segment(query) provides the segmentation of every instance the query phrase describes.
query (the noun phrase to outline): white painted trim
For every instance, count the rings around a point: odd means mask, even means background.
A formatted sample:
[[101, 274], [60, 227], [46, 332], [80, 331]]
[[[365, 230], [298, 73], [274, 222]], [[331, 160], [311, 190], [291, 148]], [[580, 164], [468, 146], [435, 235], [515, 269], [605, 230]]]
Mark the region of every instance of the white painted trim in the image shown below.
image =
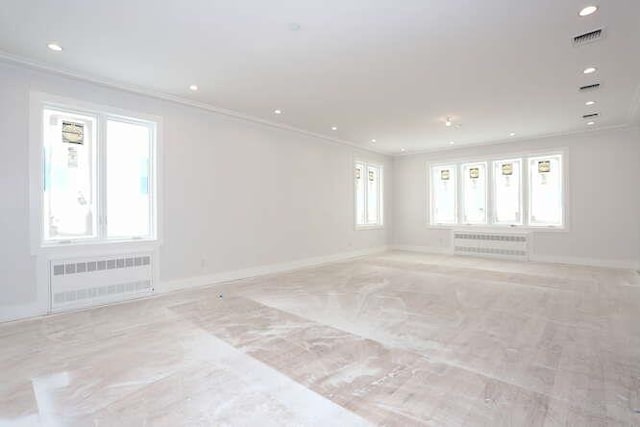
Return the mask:
[[[82, 100], [58, 96], [32, 90], [29, 101], [29, 168], [30, 232], [31, 254], [36, 255], [42, 253], [62, 253], [87, 250], [94, 253], [119, 247], [123, 252], [134, 246], [144, 245], [148, 247], [161, 245], [163, 236], [162, 227], [163, 197], [162, 172], [163, 168], [162, 117], [89, 102]], [[99, 133], [104, 131], [104, 122], [108, 117], [125, 118], [135, 122], [139, 120], [152, 126], [153, 137], [150, 171], [152, 211], [152, 237], [136, 240], [100, 240], [99, 236], [105, 234], [105, 230], [100, 231], [95, 239], [67, 244], [44, 243], [43, 238], [43, 223], [42, 218], [43, 200], [42, 185], [43, 179], [42, 166], [44, 161], [42, 134], [43, 130], [42, 113], [47, 106], [51, 106], [84, 114], [95, 115]], [[104, 167], [99, 165], [98, 170], [101, 175], [96, 177], [98, 184], [103, 188], [97, 188], [98, 204], [104, 205], [105, 190]], [[105, 143], [104, 135], [99, 135], [95, 144], [97, 150], [104, 149]], [[104, 214], [104, 209], [98, 208], [96, 215]], [[102, 161], [99, 155], [97, 161]], [[74, 247], [82, 249], [71, 249]]]
[[0, 61], [11, 63], [32, 69], [62, 76], [99, 85], [153, 98], [159, 99], [239, 119], [312, 137], [338, 144], [354, 147], [360, 150], [390, 156], [389, 152], [378, 150], [353, 142], [309, 131], [281, 123], [271, 121], [228, 109], [151, 89], [112, 80], [105, 78], [92, 76], [88, 74], [46, 64], [30, 59], [19, 56], [0, 50]]
[[[603, 268], [630, 269], [640, 269], [640, 262], [632, 259], [598, 259], [578, 257], [571, 257], [529, 254], [529, 262], [573, 265], [582, 266], [587, 266]], [[458, 256], [453, 254], [452, 248], [447, 248], [423, 246], [401, 245], [396, 244], [388, 246], [390, 250], [405, 251], [439, 255]]]
[[429, 254], [442, 255], [446, 255], [453, 256], [453, 247], [437, 247], [429, 246], [409, 245], [405, 245], [395, 244], [390, 246], [390, 250], [403, 251], [424, 253]]
[[284, 263], [266, 265], [239, 270], [218, 273], [174, 280], [162, 282], [156, 289], [159, 293], [169, 292], [178, 290], [217, 284], [230, 281], [259, 276], [290, 271], [306, 267], [317, 266], [383, 252], [388, 250], [388, 246], [382, 246], [367, 249], [345, 252], [324, 256], [306, 258]]
[[640, 268], [640, 262], [632, 259], [600, 259], [577, 257], [556, 256], [546, 255], [541, 255], [529, 254], [529, 261], [531, 262], [550, 263], [597, 267], [604, 268], [629, 269], [636, 269]]
[[[160, 282], [158, 278], [158, 269], [154, 267], [153, 275], [154, 293], [147, 298], [151, 298], [169, 292], [215, 284], [252, 277], [295, 270], [300, 268], [316, 266], [388, 251], [388, 246], [382, 246], [347, 252], [343, 252], [325, 256], [306, 258], [284, 263], [266, 265], [239, 270], [192, 277]], [[0, 322], [20, 320], [46, 315], [55, 315], [60, 313], [50, 313], [49, 296], [44, 293], [44, 286], [38, 289], [38, 297], [37, 301], [22, 305], [0, 306]], [[46, 268], [49, 260], [38, 256], [41, 275], [38, 282], [42, 284], [47, 277]], [[158, 254], [154, 253], [155, 267], [159, 262]], [[131, 300], [116, 301], [114, 304], [126, 303]], [[85, 307], [76, 311], [91, 309], [96, 307]], [[47, 292], [49, 292], [47, 283]]]
[[586, 129], [571, 131], [555, 132], [539, 135], [535, 135], [528, 137], [504, 139], [479, 142], [474, 142], [452, 146], [448, 145], [444, 147], [437, 147], [401, 153], [386, 153], [392, 157], [406, 157], [444, 153], [468, 149], [470, 148], [509, 145], [519, 143], [527, 143], [554, 138], [577, 135], [582, 135], [605, 132], [613, 130], [634, 128], [638, 127], [638, 123], [631, 122], [622, 124], [606, 126], [592, 129]]

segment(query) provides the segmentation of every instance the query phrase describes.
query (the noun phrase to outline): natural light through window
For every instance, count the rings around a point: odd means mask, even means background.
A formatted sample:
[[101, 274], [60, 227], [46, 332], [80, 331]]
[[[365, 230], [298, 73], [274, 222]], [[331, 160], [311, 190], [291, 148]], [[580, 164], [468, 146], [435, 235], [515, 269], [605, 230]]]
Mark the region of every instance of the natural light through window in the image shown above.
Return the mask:
[[155, 140], [156, 124], [150, 121], [112, 116], [99, 112], [83, 112], [56, 106], [43, 108], [43, 185], [42, 212], [43, 226], [42, 241], [48, 244], [155, 239], [155, 181]]
[[355, 200], [356, 204], [355, 208], [356, 222], [356, 226], [361, 228], [382, 226], [383, 222], [383, 209], [382, 211], [383, 201], [382, 191], [383, 187], [383, 166], [356, 160], [354, 169], [355, 185]]
[[494, 181], [494, 223], [503, 225], [521, 224], [522, 200], [521, 175], [521, 159], [511, 159], [509, 160], [502, 160], [493, 162], [494, 167], [493, 171]]
[[457, 221], [456, 202], [457, 196], [457, 169], [455, 165], [446, 165], [442, 166], [433, 167], [431, 171], [431, 180], [433, 201], [432, 206], [432, 214], [434, 223], [441, 224], [455, 224]]
[[487, 172], [485, 163], [464, 164], [462, 169], [463, 175], [463, 223], [468, 224], [485, 224], [487, 217], [486, 207], [487, 183]]
[[429, 167], [430, 187], [430, 224], [435, 225], [502, 226], [515, 227], [521, 226], [555, 228], [564, 228], [566, 224], [564, 218], [565, 205], [563, 156], [560, 152], [546, 155], [527, 157], [511, 157], [488, 159], [482, 161], [458, 163], [454, 162], [443, 165], [433, 165]]

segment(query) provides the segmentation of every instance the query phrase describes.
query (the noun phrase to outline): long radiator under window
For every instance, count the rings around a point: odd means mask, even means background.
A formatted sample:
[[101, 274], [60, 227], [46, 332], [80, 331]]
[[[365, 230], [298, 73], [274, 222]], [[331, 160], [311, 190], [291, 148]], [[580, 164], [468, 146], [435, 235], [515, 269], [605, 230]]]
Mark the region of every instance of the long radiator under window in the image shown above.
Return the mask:
[[153, 292], [153, 276], [152, 271], [153, 257], [151, 253], [136, 254], [55, 260], [50, 261], [51, 311], [62, 311], [70, 309], [103, 304], [147, 295]]
[[476, 256], [505, 258], [521, 260], [528, 260], [529, 256], [528, 245], [528, 234], [524, 233], [504, 233], [480, 232], [454, 231], [454, 253], [460, 255], [469, 255]]

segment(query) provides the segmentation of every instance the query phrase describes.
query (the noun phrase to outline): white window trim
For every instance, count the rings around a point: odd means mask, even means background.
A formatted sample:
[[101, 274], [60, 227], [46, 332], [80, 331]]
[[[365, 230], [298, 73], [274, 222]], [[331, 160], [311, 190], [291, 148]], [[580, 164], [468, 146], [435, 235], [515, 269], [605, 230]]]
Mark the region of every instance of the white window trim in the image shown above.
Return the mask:
[[[123, 246], [127, 250], [162, 245], [162, 190], [161, 169], [163, 152], [162, 147], [162, 117], [87, 102], [80, 100], [33, 91], [30, 95], [29, 128], [29, 178], [30, 233], [31, 253], [34, 255], [51, 252], [72, 254], [77, 253], [98, 253], [106, 251], [116, 251]], [[151, 237], [136, 239], [82, 240], [84, 239], [44, 242], [42, 214], [44, 199], [42, 184], [44, 180], [43, 169], [44, 160], [43, 153], [43, 126], [42, 113], [46, 107], [81, 113], [89, 113], [103, 119], [109, 117], [132, 122], [155, 122], [155, 146], [151, 153], [150, 180], [153, 186], [150, 191], [151, 203]], [[98, 194], [98, 198], [103, 198], [105, 194]], [[96, 132], [102, 132], [99, 127]], [[97, 160], [100, 162], [100, 153]], [[98, 224], [101, 218], [97, 218]]]
[[[496, 230], [517, 232], [524, 231], [553, 232], [570, 232], [570, 202], [571, 198], [570, 189], [570, 153], [568, 147], [561, 148], [539, 149], [531, 151], [523, 151], [496, 153], [478, 156], [454, 158], [443, 160], [426, 162], [427, 195], [426, 199], [428, 204], [425, 208], [425, 222], [427, 228], [451, 230], [451, 229], [495, 232]], [[462, 214], [459, 201], [461, 194], [461, 179], [458, 175], [457, 200], [459, 224], [432, 223], [432, 209], [431, 168], [441, 166], [456, 165], [459, 176], [462, 172], [461, 165], [465, 163], [480, 163], [487, 162], [489, 170], [487, 186], [487, 211], [488, 224], [463, 224], [460, 220]], [[525, 224], [529, 214], [529, 172], [528, 157], [560, 155], [562, 156], [563, 226], [540, 226]], [[523, 210], [522, 215], [523, 225], [494, 224], [490, 223], [494, 217], [494, 204], [493, 171], [492, 162], [500, 159], [522, 159], [522, 190]]]
[[[381, 163], [356, 157], [352, 163], [351, 172], [350, 176], [353, 183], [353, 205], [354, 227], [356, 231], [369, 230], [377, 230], [384, 229], [384, 165]], [[379, 172], [379, 182], [380, 193], [378, 199], [379, 224], [358, 224], [357, 211], [357, 185], [354, 176], [355, 165], [362, 162], [364, 171], [365, 173], [368, 166], [373, 166], [378, 168]], [[368, 196], [368, 187], [365, 181], [365, 192], [364, 196], [365, 214], [365, 218], [367, 218]]]
[[433, 164], [427, 164], [427, 172], [428, 192], [427, 199], [430, 207], [427, 210], [427, 223], [433, 227], [450, 227], [458, 225], [444, 222], [431, 222], [431, 219], [435, 218], [435, 207], [432, 201], [432, 195], [434, 191], [432, 169], [438, 167], [451, 167], [455, 169], [455, 187], [454, 210], [454, 216], [458, 222], [459, 214], [459, 175], [459, 164], [452, 162], [443, 162], [445, 163]]

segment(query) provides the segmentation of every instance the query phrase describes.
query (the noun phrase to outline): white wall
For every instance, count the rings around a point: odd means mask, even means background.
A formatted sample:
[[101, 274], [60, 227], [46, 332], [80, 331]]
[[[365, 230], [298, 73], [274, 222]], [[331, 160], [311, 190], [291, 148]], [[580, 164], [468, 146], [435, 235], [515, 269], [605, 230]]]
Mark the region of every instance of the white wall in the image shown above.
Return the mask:
[[638, 266], [640, 261], [640, 188], [640, 132], [637, 127], [623, 129], [596, 131], [575, 135], [553, 137], [503, 144], [454, 149], [426, 154], [394, 158], [394, 220], [393, 245], [420, 247], [426, 251], [448, 251], [451, 246], [450, 232], [446, 229], [431, 228], [427, 226], [428, 205], [426, 163], [450, 159], [472, 159], [476, 156], [522, 152], [547, 149], [568, 148], [569, 156], [569, 232], [534, 232], [532, 259], [597, 265], [624, 266]]
[[[29, 251], [29, 186], [28, 163], [29, 95], [33, 90], [163, 117], [164, 162], [162, 166], [164, 191], [163, 234], [164, 242], [160, 249], [160, 283], [175, 283], [199, 276], [209, 277], [213, 274], [381, 247], [391, 239], [392, 161], [386, 157], [298, 133], [226, 116], [174, 103], [0, 62], [0, 198], [2, 205], [0, 217], [0, 320], [41, 313], [46, 310], [47, 284], [36, 283], [38, 261]], [[385, 229], [354, 231], [352, 161], [355, 155], [385, 163]]]

